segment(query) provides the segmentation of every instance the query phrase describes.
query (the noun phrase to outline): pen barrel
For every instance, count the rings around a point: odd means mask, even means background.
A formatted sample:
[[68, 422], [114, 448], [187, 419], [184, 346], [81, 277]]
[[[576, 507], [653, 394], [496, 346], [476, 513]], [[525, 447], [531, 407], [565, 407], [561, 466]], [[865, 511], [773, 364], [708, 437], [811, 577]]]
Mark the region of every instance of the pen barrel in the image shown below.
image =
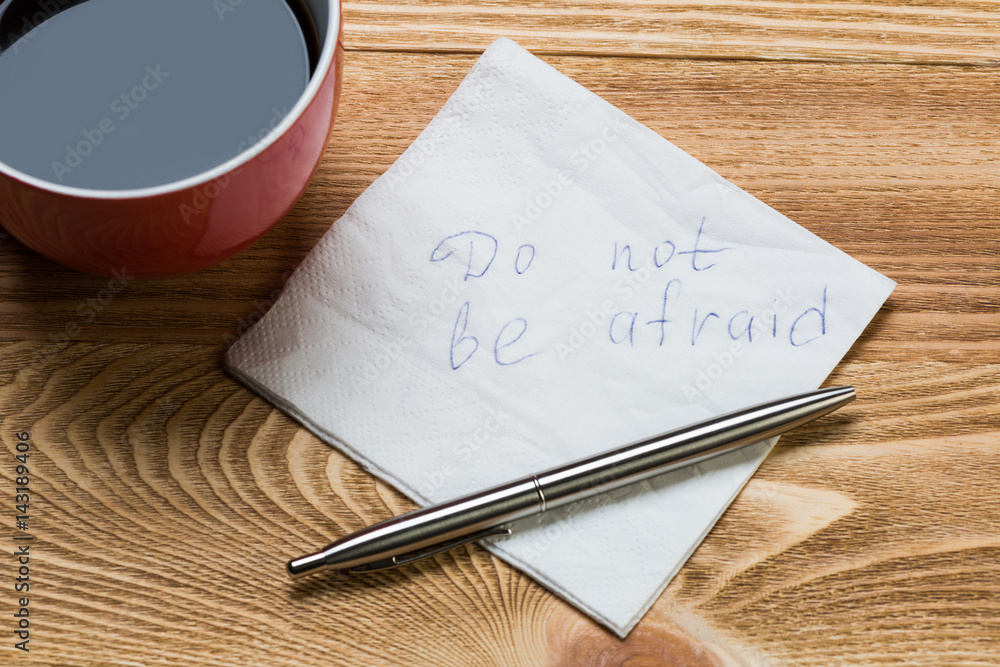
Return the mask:
[[410, 512], [363, 529], [329, 545], [322, 553], [322, 565], [336, 569], [349, 569], [398, 556], [406, 555], [522, 518], [537, 514], [542, 508], [537, 485], [532, 477], [501, 485], [479, 493]]
[[652, 478], [670, 471], [712, 459], [753, 443], [764, 441], [831, 412], [854, 399], [855, 393], [852, 387], [836, 387], [757, 406], [698, 423], [682, 429], [634, 443], [619, 449], [548, 470], [535, 476], [547, 510], [578, 501]]
[[408, 513], [369, 527], [338, 540], [321, 551], [289, 562], [288, 573], [296, 577], [326, 566], [336, 569], [370, 570], [395, 565], [399, 556], [408, 562], [452, 544], [489, 536], [490, 529], [551, 509], [642, 481], [675, 469], [710, 459], [750, 444], [768, 439], [835, 410], [854, 399], [853, 387], [838, 387], [799, 395], [731, 413], [588, 458], [583, 459], [471, 495]]

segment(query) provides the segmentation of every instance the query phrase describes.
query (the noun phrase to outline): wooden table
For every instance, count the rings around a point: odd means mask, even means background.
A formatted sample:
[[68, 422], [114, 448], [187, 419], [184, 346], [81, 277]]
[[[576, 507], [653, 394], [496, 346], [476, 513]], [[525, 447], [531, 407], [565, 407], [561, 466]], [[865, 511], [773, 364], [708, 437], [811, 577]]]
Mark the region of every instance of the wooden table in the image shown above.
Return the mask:
[[[296, 209], [264, 239], [234, 259], [186, 278], [120, 285], [58, 267], [5, 236], [0, 243], [0, 413], [3, 547], [0, 553], [0, 664], [7, 665], [799, 665], [1000, 664], [1000, 215], [1000, 2], [966, 1], [611, 0], [576, 3], [400, 0], [393, 5], [352, 2], [345, 9], [347, 57], [341, 112], [321, 170]], [[452, 92], [484, 47], [499, 35], [509, 36], [796, 221], [899, 283], [897, 290], [829, 381], [854, 384], [862, 397], [829, 423], [787, 436], [627, 640], [622, 642], [528, 578], [473, 545], [384, 575], [290, 586], [281, 568], [285, 559], [413, 506], [223, 372], [225, 341], [269, 307], [288, 273], [343, 211], [411, 142]], [[18, 432], [31, 432], [30, 654], [13, 649], [17, 610], [14, 487]]]

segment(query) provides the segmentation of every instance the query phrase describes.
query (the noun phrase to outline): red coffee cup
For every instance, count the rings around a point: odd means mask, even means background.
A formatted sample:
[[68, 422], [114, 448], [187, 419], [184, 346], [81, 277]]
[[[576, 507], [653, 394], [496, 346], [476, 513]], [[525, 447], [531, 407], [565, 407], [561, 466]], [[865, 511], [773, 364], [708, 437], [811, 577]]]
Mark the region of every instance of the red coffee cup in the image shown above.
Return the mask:
[[157, 186], [131, 190], [94, 190], [64, 186], [25, 174], [0, 161], [0, 223], [21, 242], [54, 261], [90, 273], [109, 276], [122, 271], [139, 279], [163, 278], [192, 272], [218, 263], [252, 244], [281, 220], [296, 203], [317, 170], [327, 144], [339, 102], [343, 60], [341, 0], [303, 0], [319, 33], [320, 55], [307, 87], [292, 109], [260, 141], [224, 163], [195, 176]]

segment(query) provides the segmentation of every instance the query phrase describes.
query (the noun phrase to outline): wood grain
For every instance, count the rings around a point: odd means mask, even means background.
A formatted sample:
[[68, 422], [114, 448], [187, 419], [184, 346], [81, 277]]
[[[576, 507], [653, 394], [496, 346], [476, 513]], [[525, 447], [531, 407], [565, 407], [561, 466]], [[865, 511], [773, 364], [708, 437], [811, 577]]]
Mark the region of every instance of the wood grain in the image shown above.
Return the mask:
[[498, 35], [510, 37], [536, 53], [726, 60], [856, 61], [874, 63], [903, 63], [997, 65], [1000, 61], [1000, 6], [997, 2], [913, 1], [906, 0], [858, 2], [839, 0], [820, 2], [757, 0], [638, 0], [631, 2], [596, 0], [569, 3], [558, 0], [477, 0], [462, 3], [403, 0], [389, 3], [353, 2], [345, 5], [345, 20], [351, 28], [347, 46], [361, 50], [429, 52], [480, 52]]
[[[1000, 651], [1000, 507], [995, 501], [1000, 455], [1000, 85], [1000, 2], [633, 2], [437, 2], [351, 3], [346, 6], [348, 57], [342, 108], [320, 172], [296, 209], [270, 234], [238, 257], [196, 275], [108, 291], [107, 280], [64, 270], [0, 235], [0, 441], [7, 453], [0, 465], [4, 535], [14, 535], [12, 455], [19, 430], [32, 435], [32, 652], [14, 652], [10, 641], [15, 594], [0, 594], [0, 665], [755, 665], [995, 665]], [[621, 641], [523, 575], [473, 545], [378, 576], [289, 583], [280, 568], [283, 560], [413, 505], [222, 372], [220, 359], [228, 342], [269, 308], [290, 271], [345, 209], [410, 144], [463, 78], [480, 50], [501, 33], [513, 37], [760, 199], [901, 284], [829, 381], [855, 384], [863, 400], [786, 437], [627, 640]], [[12, 541], [5, 536], [0, 571], [4, 590], [13, 579]]]
[[[795, 435], [804, 446], [784, 446], [772, 455], [627, 642], [619, 641], [521, 575], [474, 546], [383, 575], [290, 584], [279, 566], [286, 558], [412, 506], [221, 372], [217, 350], [194, 344], [77, 343], [47, 358], [36, 374], [25, 371], [22, 359], [36, 343], [10, 343], [2, 347], [1, 431], [6, 449], [13, 450], [15, 430], [32, 431], [38, 545], [36, 609], [44, 610], [38, 641], [39, 664], [255, 664], [258, 659], [274, 665], [331, 664], [623, 664], [630, 657], [656, 664], [832, 664], [891, 664], [894, 653], [920, 656], [928, 664], [954, 664], [998, 648], [999, 514], [994, 492], [998, 433], [983, 430], [966, 436], [940, 422], [940, 411], [904, 409], [904, 403], [934, 402], [954, 412], [997, 410], [975, 387], [924, 397], [901, 390], [895, 401], [866, 400], [846, 408], [842, 425], [809, 426]], [[959, 434], [897, 440], [887, 437], [903, 420], [914, 433]], [[973, 378], [994, 388], [1000, 381], [1000, 368]], [[870, 633], [893, 633], [889, 645]]]

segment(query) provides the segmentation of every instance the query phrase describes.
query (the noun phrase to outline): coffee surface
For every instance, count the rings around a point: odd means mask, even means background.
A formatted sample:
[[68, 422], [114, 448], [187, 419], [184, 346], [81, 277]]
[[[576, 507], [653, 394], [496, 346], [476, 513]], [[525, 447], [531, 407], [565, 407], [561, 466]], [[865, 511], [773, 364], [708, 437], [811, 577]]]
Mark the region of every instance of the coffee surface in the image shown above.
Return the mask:
[[105, 190], [133, 189], [168, 184], [218, 166], [265, 137], [293, 107], [307, 86], [310, 74], [308, 31], [285, 0], [100, 0], [50, 2], [0, 0], [0, 154], [0, 162], [37, 178], [68, 186]]

